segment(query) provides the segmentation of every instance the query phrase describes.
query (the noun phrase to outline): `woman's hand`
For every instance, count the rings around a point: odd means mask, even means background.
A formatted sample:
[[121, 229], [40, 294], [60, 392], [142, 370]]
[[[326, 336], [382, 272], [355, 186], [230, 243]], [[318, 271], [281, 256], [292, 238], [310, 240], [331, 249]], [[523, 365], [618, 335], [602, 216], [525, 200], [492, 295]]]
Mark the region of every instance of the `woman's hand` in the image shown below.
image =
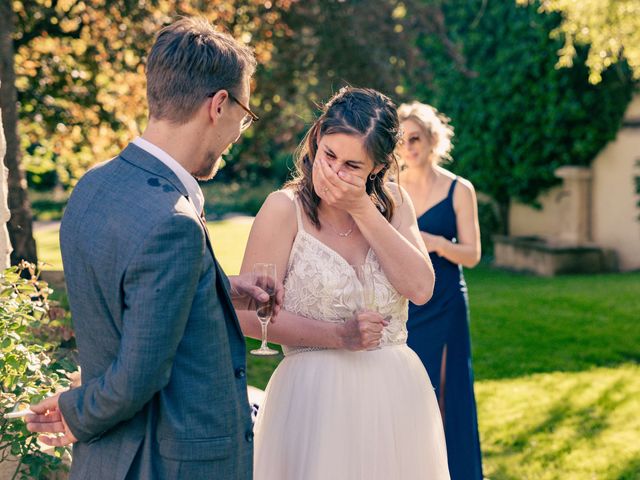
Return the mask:
[[420, 232], [427, 248], [429, 253], [435, 253], [440, 256], [444, 256], [444, 249], [446, 245], [449, 241], [443, 236], [433, 235], [426, 232]]
[[351, 213], [359, 209], [365, 208], [371, 204], [369, 197], [366, 192], [366, 180], [357, 176], [341, 170], [337, 173], [335, 173], [325, 159], [318, 156], [313, 165], [314, 187], [318, 196], [329, 205], [336, 208], [344, 210]]
[[364, 350], [377, 348], [380, 344], [384, 328], [390, 323], [378, 313], [371, 311], [365, 311], [357, 314], [352, 318], [347, 320], [341, 327], [340, 336], [342, 340], [343, 348], [352, 351]]

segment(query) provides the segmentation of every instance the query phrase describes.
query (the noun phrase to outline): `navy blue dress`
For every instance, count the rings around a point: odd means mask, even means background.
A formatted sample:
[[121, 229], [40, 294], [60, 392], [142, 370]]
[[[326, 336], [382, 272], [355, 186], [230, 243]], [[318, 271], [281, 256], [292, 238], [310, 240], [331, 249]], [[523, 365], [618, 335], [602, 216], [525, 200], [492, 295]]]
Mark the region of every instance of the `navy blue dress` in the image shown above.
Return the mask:
[[[482, 468], [475, 399], [473, 387], [467, 292], [461, 266], [453, 263], [434, 252], [430, 254], [436, 277], [433, 297], [427, 304], [420, 306], [411, 303], [409, 308], [408, 333], [408, 344], [420, 357], [429, 375], [439, 401], [444, 401], [444, 424], [451, 480], [482, 480]], [[458, 179], [454, 179], [445, 199], [435, 205], [418, 218], [418, 226], [420, 230], [452, 240], [457, 236], [456, 216], [453, 205], [453, 193]], [[443, 372], [443, 354], [446, 346], [445, 367]]]

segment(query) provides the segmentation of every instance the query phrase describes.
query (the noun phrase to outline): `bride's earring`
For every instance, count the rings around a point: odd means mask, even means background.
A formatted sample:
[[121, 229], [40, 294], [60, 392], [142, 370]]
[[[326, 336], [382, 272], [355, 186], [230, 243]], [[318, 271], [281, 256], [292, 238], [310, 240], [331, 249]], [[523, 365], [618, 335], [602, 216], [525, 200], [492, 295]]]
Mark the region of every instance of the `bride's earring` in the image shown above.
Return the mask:
[[370, 174], [368, 178], [369, 178], [370, 181], [374, 181], [377, 175], [372, 173], [373, 174]]

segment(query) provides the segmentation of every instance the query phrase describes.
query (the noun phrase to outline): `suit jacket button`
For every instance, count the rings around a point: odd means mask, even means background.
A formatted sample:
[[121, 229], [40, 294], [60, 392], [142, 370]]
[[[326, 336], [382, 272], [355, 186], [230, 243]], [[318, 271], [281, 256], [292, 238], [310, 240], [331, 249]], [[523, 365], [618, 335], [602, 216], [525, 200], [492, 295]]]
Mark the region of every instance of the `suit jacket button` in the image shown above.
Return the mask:
[[251, 443], [253, 442], [254, 434], [252, 431], [247, 431], [245, 435], [245, 438], [247, 442]]
[[235, 370], [235, 374], [236, 378], [241, 379], [245, 377], [246, 376], [246, 372], [245, 369], [241, 367]]

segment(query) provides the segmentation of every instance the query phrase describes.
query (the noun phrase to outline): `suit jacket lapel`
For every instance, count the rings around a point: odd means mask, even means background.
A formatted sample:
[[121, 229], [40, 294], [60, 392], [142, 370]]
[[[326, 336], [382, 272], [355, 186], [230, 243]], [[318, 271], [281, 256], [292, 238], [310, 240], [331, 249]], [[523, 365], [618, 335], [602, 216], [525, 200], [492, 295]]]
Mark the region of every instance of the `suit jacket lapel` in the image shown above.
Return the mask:
[[229, 314], [232, 318], [237, 331], [241, 338], [245, 338], [242, 331], [233, 305], [225, 281], [226, 275], [219, 264], [214, 253], [208, 229], [203, 219], [199, 216], [200, 222], [205, 232], [206, 242], [209, 250], [213, 258], [216, 270], [216, 287], [219, 299], [222, 304], [226, 305]]

